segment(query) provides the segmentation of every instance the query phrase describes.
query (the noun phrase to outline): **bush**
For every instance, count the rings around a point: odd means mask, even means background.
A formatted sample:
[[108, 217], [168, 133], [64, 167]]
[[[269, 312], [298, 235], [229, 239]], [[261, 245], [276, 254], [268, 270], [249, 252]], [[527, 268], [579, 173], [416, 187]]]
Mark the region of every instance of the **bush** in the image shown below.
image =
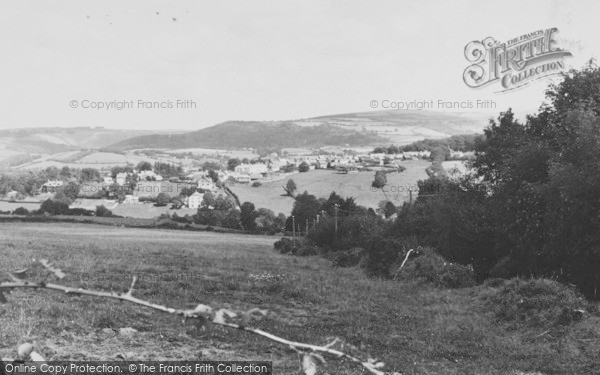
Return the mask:
[[292, 249], [292, 253], [293, 255], [302, 256], [308, 256], [317, 255], [318, 253], [318, 247], [313, 245], [306, 244], [302, 244], [302, 245], [296, 247]]
[[258, 181], [254, 181], [256, 182], [253, 182], [251, 186], [254, 187], [258, 187], [262, 186], [262, 183]]
[[14, 215], [29, 215], [30, 211], [23, 207], [18, 207], [11, 213]]
[[485, 303], [486, 307], [494, 313], [498, 319], [515, 324], [520, 323], [535, 327], [547, 327], [559, 324], [566, 325], [582, 317], [583, 312], [588, 304], [574, 288], [549, 279], [533, 279], [527, 280], [516, 278], [504, 282], [497, 287], [493, 287], [490, 282], [485, 284], [486, 288], [481, 296]]
[[292, 252], [294, 248], [294, 241], [288, 238], [282, 238], [274, 243], [274, 249], [278, 251], [279, 253], [284, 254]]
[[370, 276], [376, 276], [386, 278], [390, 278], [392, 274], [392, 268], [400, 256], [404, 251], [404, 247], [402, 242], [398, 240], [389, 238], [380, 238], [371, 242], [371, 244], [367, 247], [365, 260], [364, 264], [366, 273]]
[[95, 215], [95, 216], [100, 217], [112, 217], [113, 215], [112, 211], [107, 208], [103, 205], [99, 205], [101, 206], [96, 206]]
[[476, 284], [475, 278], [473, 270], [469, 267], [450, 262], [434, 251], [428, 248], [416, 253], [418, 257], [413, 260], [409, 260], [405, 265], [398, 273], [398, 279], [416, 279], [434, 284], [435, 286], [449, 288], [457, 288], [470, 287]]
[[353, 267], [359, 265], [361, 261], [365, 255], [365, 249], [358, 247], [356, 247], [349, 250], [343, 251], [337, 251], [328, 253], [325, 257], [332, 261], [333, 266], [338, 267]]

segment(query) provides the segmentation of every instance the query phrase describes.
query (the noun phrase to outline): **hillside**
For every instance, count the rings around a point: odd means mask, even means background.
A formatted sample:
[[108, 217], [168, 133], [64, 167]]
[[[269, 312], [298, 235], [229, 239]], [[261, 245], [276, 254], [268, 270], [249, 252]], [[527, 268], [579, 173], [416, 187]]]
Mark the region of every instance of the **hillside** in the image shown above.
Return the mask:
[[481, 132], [487, 122], [488, 116], [484, 114], [462, 113], [449, 113], [425, 111], [377, 111], [334, 115], [305, 119], [275, 122], [241, 121], [230, 121], [197, 131], [181, 134], [155, 134], [131, 138], [107, 147], [110, 151], [120, 151], [145, 148], [161, 148], [172, 149], [205, 147], [210, 148], [272, 148], [330, 146], [361, 146], [392, 143], [402, 145], [428, 138], [433, 139], [444, 138], [455, 135]]
[[107, 147], [108, 150], [115, 151], [144, 148], [160, 148], [173, 149], [201, 147], [214, 148], [280, 148], [291, 147], [337, 145], [359, 146], [373, 144], [384, 141], [384, 139], [371, 132], [364, 132], [360, 130], [349, 130], [327, 124], [320, 124], [308, 127], [298, 125], [290, 121], [275, 122], [230, 121], [201, 130], [182, 134], [156, 134], [132, 138]]
[[482, 113], [439, 112], [420, 110], [389, 110], [381, 111], [342, 114], [318, 117], [306, 120], [296, 121], [299, 125], [310, 125], [316, 123], [325, 123], [338, 126], [348, 130], [355, 129], [361, 129], [374, 132], [383, 137], [388, 139], [390, 144], [403, 145], [425, 139], [435, 139], [444, 138], [455, 135], [477, 133], [481, 133], [483, 128], [488, 124], [488, 119], [493, 115]]
[[0, 167], [8, 167], [21, 165], [25, 163], [52, 155], [87, 150], [99, 149], [114, 143], [130, 138], [150, 133], [149, 131], [131, 130], [109, 129], [98, 127], [81, 127], [71, 128], [50, 127], [46, 128], [0, 129]]
[[0, 144], [6, 149], [11, 149], [19, 151], [46, 154], [52, 154], [62, 152], [86, 149], [98, 149], [129, 138], [135, 137], [149, 133], [150, 131], [110, 129], [99, 127], [82, 127], [70, 128], [51, 127], [47, 128], [27, 128], [0, 130]]

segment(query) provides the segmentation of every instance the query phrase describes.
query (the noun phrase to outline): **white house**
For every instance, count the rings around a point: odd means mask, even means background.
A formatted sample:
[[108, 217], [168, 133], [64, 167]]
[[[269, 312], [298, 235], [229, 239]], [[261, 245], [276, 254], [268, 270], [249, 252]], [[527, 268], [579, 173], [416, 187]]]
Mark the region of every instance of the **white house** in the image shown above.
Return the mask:
[[197, 187], [200, 189], [207, 190], [213, 192], [217, 191], [217, 186], [211, 181], [205, 178], [200, 178], [197, 183]]
[[187, 204], [189, 208], [194, 209], [198, 209], [201, 205], [203, 200], [204, 194], [200, 193], [196, 191], [190, 196], [188, 198]]
[[42, 188], [42, 192], [55, 192], [57, 188], [64, 186], [64, 182], [59, 180], [50, 180], [48, 181], [42, 185], [41, 190]]
[[235, 167], [235, 172], [251, 175], [266, 173], [268, 172], [268, 166], [265, 164], [261, 163], [258, 163], [254, 164], [241, 164]]
[[116, 183], [121, 186], [125, 184], [126, 178], [128, 174], [124, 172], [122, 173], [118, 173], [116, 176]]
[[130, 204], [139, 204], [139, 198], [138, 196], [130, 195], [126, 195], [124, 200], [123, 203]]

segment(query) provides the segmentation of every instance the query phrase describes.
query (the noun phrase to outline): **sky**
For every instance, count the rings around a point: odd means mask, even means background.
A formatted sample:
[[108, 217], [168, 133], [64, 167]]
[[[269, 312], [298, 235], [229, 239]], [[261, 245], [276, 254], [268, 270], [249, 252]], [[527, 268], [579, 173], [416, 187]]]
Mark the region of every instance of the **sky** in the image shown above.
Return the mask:
[[[52, 126], [101, 126], [109, 128], [163, 130], [172, 129], [195, 130], [229, 120], [287, 120], [342, 113], [371, 111], [389, 103], [418, 101], [469, 102], [491, 100], [496, 108], [474, 108], [468, 110], [496, 113], [512, 107], [519, 117], [536, 110], [544, 98], [544, 92], [551, 80], [543, 79], [519, 89], [501, 93], [498, 84], [476, 89], [465, 86], [462, 73], [469, 64], [464, 55], [465, 46], [470, 42], [491, 36], [502, 42], [539, 29], [558, 27], [558, 45], [574, 54], [565, 60], [567, 67], [581, 68], [591, 57], [600, 58], [599, 22], [600, 0], [484, 1], [480, 0], [434, 1], [338, 0], [334, 1], [230, 0], [198, 1], [134, 0], [130, 1], [46, 0], [6, 0], [0, 15], [0, 128]], [[463, 110], [436, 106], [435, 110]], [[129, 105], [118, 111], [118, 105]]]

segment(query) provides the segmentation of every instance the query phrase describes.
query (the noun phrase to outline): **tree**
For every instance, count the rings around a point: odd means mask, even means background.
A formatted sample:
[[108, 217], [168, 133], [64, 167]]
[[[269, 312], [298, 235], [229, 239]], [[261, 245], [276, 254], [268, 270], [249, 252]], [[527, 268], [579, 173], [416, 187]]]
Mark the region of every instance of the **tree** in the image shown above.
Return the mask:
[[254, 204], [250, 202], [244, 202], [241, 206], [241, 210], [240, 217], [241, 223], [244, 229], [248, 231], [252, 231], [256, 230], [257, 225], [255, 221], [259, 214], [256, 212]]
[[[306, 222], [312, 223], [316, 218], [320, 211], [321, 207], [321, 202], [314, 196], [305, 191], [304, 193], [298, 195], [295, 200], [292, 211], [292, 216], [294, 216], [296, 225], [301, 228], [305, 228]], [[292, 228], [292, 221], [288, 219], [287, 227], [291, 232]]]
[[112, 217], [113, 215], [112, 211], [107, 208], [103, 205], [99, 205], [101, 206], [96, 206], [95, 215], [95, 216], [102, 217]]
[[[101, 176], [98, 170], [97, 170], [93, 168], [83, 168], [81, 171], [80, 176], [81, 182], [94, 182], [99, 181], [101, 180]], [[61, 174], [62, 176], [62, 171]]]
[[384, 172], [382, 171], [376, 171], [374, 179], [372, 183], [372, 187], [379, 189], [379, 188], [383, 188], [387, 183], [387, 178]]
[[208, 175], [214, 183], [218, 183], [219, 181], [218, 173], [214, 170], [209, 168]]
[[379, 207], [378, 211], [386, 218], [388, 218], [396, 213], [397, 209], [396, 207], [391, 201], [387, 200], [388, 201], [384, 200], [379, 202]]
[[294, 180], [293, 179], [289, 179], [286, 184], [284, 188], [284, 189], [289, 196], [294, 197], [296, 190], [297, 190], [297, 186]]
[[179, 197], [175, 197], [171, 199], [171, 203], [172, 203], [171, 209], [180, 209], [182, 208], [184, 204], [183, 200]]
[[64, 166], [61, 170], [60, 175], [62, 179], [67, 179], [71, 178], [71, 171], [68, 166]]
[[121, 186], [116, 183], [114, 183], [109, 186], [109, 196], [111, 196], [115, 198], [119, 203], [123, 202], [126, 198], [127, 193], [128, 189], [124, 186]]
[[203, 197], [202, 206], [209, 207], [214, 207], [216, 204], [216, 198], [214, 194], [210, 192], [206, 192]]
[[68, 214], [69, 210], [68, 204], [59, 201], [55, 201], [48, 199], [42, 203], [39, 210], [40, 213], [46, 213], [52, 215], [63, 215]]
[[227, 169], [231, 171], [234, 171], [236, 166], [240, 165], [241, 163], [241, 161], [237, 158], [230, 158], [227, 162]]
[[281, 170], [285, 173], [290, 173], [294, 172], [297, 168], [294, 164], [289, 164], [287, 165], [282, 167]]
[[152, 171], [153, 169], [153, 167], [151, 163], [147, 161], [141, 161], [136, 165], [135, 169], [136, 169], [139, 171]]
[[170, 197], [167, 193], [163, 192], [162, 192], [158, 194], [156, 198], [156, 206], [166, 206], [170, 201]]
[[155, 162], [154, 167], [154, 172], [159, 175], [167, 179], [175, 177], [179, 178], [184, 175], [183, 168], [179, 165], [169, 163], [159, 162]]
[[79, 194], [80, 190], [80, 186], [77, 182], [73, 181], [69, 181], [63, 188], [65, 194], [71, 201], [71, 202], [75, 200]]
[[29, 215], [30, 211], [23, 207], [18, 207], [11, 213], [14, 215], [25, 215], [23, 216]]
[[306, 172], [310, 170], [310, 168], [308, 164], [304, 161], [303, 162], [302, 161], [298, 167], [298, 171], [301, 172]]

